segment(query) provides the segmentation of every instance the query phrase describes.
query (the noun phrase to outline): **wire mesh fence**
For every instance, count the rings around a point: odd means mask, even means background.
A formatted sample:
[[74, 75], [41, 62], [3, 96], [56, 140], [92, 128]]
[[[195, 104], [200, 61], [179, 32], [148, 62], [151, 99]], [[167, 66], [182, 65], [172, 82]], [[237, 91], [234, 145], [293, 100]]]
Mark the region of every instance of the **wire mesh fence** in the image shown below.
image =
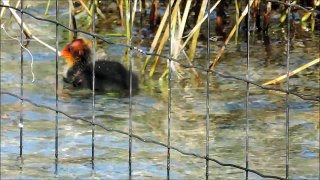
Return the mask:
[[[37, 103], [31, 99], [25, 97], [24, 90], [24, 78], [23, 64], [24, 60], [23, 55], [24, 49], [21, 45], [20, 63], [21, 76], [20, 79], [20, 94], [17, 94], [1, 90], [1, 94], [11, 96], [20, 99], [20, 115], [19, 128], [20, 132], [19, 153], [21, 164], [23, 164], [24, 136], [23, 131], [24, 129], [23, 104], [29, 103], [37, 107], [46, 109], [55, 112], [55, 169], [54, 173], [59, 176], [59, 116], [63, 115], [73, 120], [80, 120], [87, 123], [92, 126], [91, 133], [91, 168], [94, 173], [96, 168], [95, 159], [95, 144], [96, 142], [95, 131], [98, 127], [106, 131], [112, 132], [128, 136], [128, 177], [132, 178], [132, 167], [134, 163], [132, 156], [133, 138], [144, 143], [151, 143], [166, 148], [166, 159], [167, 163], [166, 168], [166, 173], [167, 179], [171, 179], [171, 153], [174, 151], [187, 156], [191, 156], [205, 161], [205, 173], [204, 177], [207, 179], [215, 178], [209, 176], [211, 162], [224, 167], [231, 167], [245, 172], [245, 178], [250, 179], [250, 172], [264, 178], [285, 179], [289, 179], [290, 175], [289, 173], [290, 163], [289, 150], [290, 146], [289, 141], [290, 113], [289, 96], [294, 96], [306, 101], [320, 102], [319, 97], [315, 97], [294, 92], [290, 89], [290, 44], [291, 46], [290, 24], [289, 19], [287, 25], [286, 77], [287, 83], [285, 89], [264, 86], [251, 80], [249, 71], [250, 67], [250, 39], [251, 35], [250, 28], [247, 28], [246, 78], [239, 77], [223, 72], [211, 69], [210, 62], [210, 55], [211, 51], [210, 46], [211, 42], [209, 38], [211, 33], [210, 18], [207, 18], [207, 36], [206, 49], [207, 65], [204, 67], [183, 63], [177, 59], [172, 57], [171, 51], [173, 43], [171, 31], [169, 31], [169, 55], [151, 53], [132, 44], [131, 33], [130, 38], [127, 44], [114, 43], [101, 35], [95, 33], [95, 18], [92, 18], [92, 22], [91, 32], [76, 29], [72, 29], [59, 22], [58, 14], [59, 10], [59, 1], [55, 0], [55, 9], [56, 15], [55, 20], [38, 17], [24, 10], [23, 0], [21, 0], [20, 9], [9, 5], [1, 4], [0, 7], [10, 9], [20, 14], [21, 23], [20, 30], [20, 43], [23, 43], [24, 25], [24, 16], [29, 16], [37, 20], [54, 24], [56, 29], [55, 50], [56, 63], [55, 80], [56, 84], [55, 89], [55, 108]], [[147, 139], [133, 133], [132, 118], [132, 95], [132, 60], [129, 61], [130, 79], [129, 104], [128, 131], [121, 130], [112, 128], [95, 121], [96, 105], [95, 99], [96, 95], [94, 89], [92, 92], [92, 114], [91, 118], [84, 118], [80, 116], [74, 116], [65, 111], [61, 110], [58, 105], [59, 96], [58, 93], [59, 80], [58, 58], [59, 54], [58, 29], [59, 27], [75, 33], [82, 33], [92, 37], [93, 59], [93, 70], [95, 65], [95, 56], [96, 41], [99, 40], [113, 46], [120, 46], [129, 49], [129, 53], [136, 52], [143, 54], [145, 56], [157, 56], [168, 63], [168, 74], [167, 125], [167, 142], [162, 142], [155, 140]], [[262, 171], [256, 170], [249, 167], [250, 157], [249, 158], [250, 146], [250, 124], [248, 111], [249, 107], [250, 90], [253, 86], [268, 91], [273, 91], [285, 93], [285, 130], [286, 142], [285, 146], [286, 152], [285, 173], [284, 177], [267, 174]], [[237, 81], [246, 85], [245, 120], [246, 118], [245, 139], [245, 166], [229, 163], [210, 156], [209, 144], [210, 140], [209, 130], [210, 124], [210, 97], [215, 95], [210, 93], [209, 89], [210, 83], [210, 76], [214, 76]], [[173, 120], [171, 115], [172, 111], [172, 64], [177, 63], [182, 67], [188, 69], [194, 69], [206, 73], [205, 92], [206, 99], [205, 134], [205, 155], [192, 152], [171, 145], [171, 124]], [[170, 30], [172, 27], [171, 17], [173, 0], [169, 2], [169, 16], [168, 21]], [[132, 1], [128, 1], [130, 9], [130, 34], [133, 27], [131, 16], [133, 11]], [[289, 2], [284, 5], [288, 5], [288, 16], [290, 16], [291, 10], [291, 6], [298, 6]], [[207, 1], [206, 13], [210, 15], [210, 8], [211, 0]], [[250, 22], [250, 7], [248, 9], [247, 22]], [[95, 87], [95, 75], [93, 72], [93, 88]], [[96, 11], [93, 11], [92, 17], [95, 17]], [[247, 1], [247, 8], [252, 1]], [[276, 3], [281, 3], [283, 2], [269, 1]], [[95, 9], [95, 3], [93, 3], [93, 9]]]

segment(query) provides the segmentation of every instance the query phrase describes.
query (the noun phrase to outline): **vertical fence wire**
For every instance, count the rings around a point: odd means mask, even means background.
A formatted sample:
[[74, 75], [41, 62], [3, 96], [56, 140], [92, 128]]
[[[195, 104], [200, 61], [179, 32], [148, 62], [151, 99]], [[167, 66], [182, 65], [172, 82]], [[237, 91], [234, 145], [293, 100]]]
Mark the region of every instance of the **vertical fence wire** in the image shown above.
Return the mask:
[[[3, 43], [2, 38], [2, 28], [0, 28], [0, 79], [2, 79], [2, 61], [1, 63], [2, 59], [2, 41]], [[2, 117], [2, 95], [0, 95], [0, 117]], [[2, 120], [0, 120], [0, 133], [2, 137]], [[2, 93], [2, 84], [0, 81], [0, 90]], [[0, 18], [0, 24], [2, 27], [2, 18]], [[1, 6], [2, 4], [2, 2], [0, 2]]]
[[[131, 49], [128, 48], [129, 52], [129, 87], [129, 117], [128, 121], [129, 135], [129, 156], [128, 154], [129, 162], [129, 179], [131, 179], [132, 175], [132, 66], [131, 53]], [[127, 0], [129, 1], [130, 14], [129, 15], [129, 34], [128, 45], [131, 46], [132, 44], [132, 24], [133, 26], [132, 18], [133, 14], [132, 13], [133, 11], [132, 2], [131, 0]]]
[[[92, 49], [93, 53], [92, 56], [93, 60], [92, 67], [93, 65], [92, 78], [92, 117], [92, 136], [91, 143], [92, 141], [91, 148], [91, 163], [92, 173], [95, 173], [95, 161], [94, 163], [95, 157], [95, 124], [94, 126], [95, 120], [95, 66], [96, 46], [96, 37], [92, 37]], [[95, 19], [96, 13], [95, 15], [96, 9], [96, 7], [95, 0], [93, 0], [92, 3], [92, 32], [94, 35], [95, 31]]]
[[[167, 179], [170, 179], [170, 150], [171, 142], [170, 144], [171, 138], [171, 76], [172, 72], [171, 65], [171, 61], [172, 60], [168, 59], [168, 75], [168, 114], [167, 121], [168, 119], [167, 134], [167, 146], [168, 144], [167, 153]], [[169, 29], [169, 57], [171, 57], [172, 45], [172, 26], [171, 22], [172, 14], [172, 6], [171, 1], [173, 0], [170, 0], [169, 3], [169, 17], [168, 21]]]
[[[56, 80], [56, 91], [55, 104], [57, 110], [58, 108], [58, 78], [59, 80], [58, 71], [58, 50], [59, 46], [58, 45], [59, 41], [58, 40], [58, 24], [56, 24], [55, 29], [56, 34], [55, 41], [55, 47], [56, 49], [55, 54], [55, 58], [56, 64], [55, 62], [56, 70], [55, 74]], [[59, 158], [58, 145], [58, 118], [59, 114], [56, 110], [55, 121], [55, 174], [58, 175], [58, 162]], [[56, 19], [57, 23], [59, 19], [58, 16], [59, 12], [58, 14], [58, 0], [56, 0], [55, 3], [55, 7], [56, 15], [55, 13]]]
[[[20, 158], [20, 168], [22, 168], [23, 154], [23, 117], [23, 106], [24, 102], [22, 99], [20, 102], [20, 119], [19, 123], [20, 133], [20, 150], [19, 154]], [[24, 94], [23, 87], [24, 84], [23, 79], [23, 73], [24, 75], [23, 66], [23, 60], [24, 62], [23, 55], [23, 48], [21, 45], [20, 50], [20, 94], [22, 98]], [[20, 31], [20, 43], [23, 44], [23, 28], [24, 24], [23, 11], [23, 0], [21, 0], [20, 5], [21, 6], [20, 13], [21, 22]]]
[[[129, 177], [131, 180], [132, 174], [132, 65], [130, 53], [131, 52], [129, 48], [128, 50], [129, 50], [128, 54], [129, 54], [129, 91], [129, 117], [128, 121], [129, 135], [129, 150], [128, 154], [129, 158]], [[129, 1], [130, 14], [129, 12], [129, 34], [128, 45], [131, 46], [132, 25], [132, 4], [131, 0], [127, 0]]]
[[[246, 129], [245, 148], [245, 154], [246, 168], [248, 169], [249, 167], [249, 155], [248, 157], [249, 151], [249, 122], [248, 113], [249, 97], [250, 93], [249, 91], [250, 85], [248, 81], [246, 84], [246, 100], [245, 107], [246, 113], [245, 111], [246, 125]], [[249, 80], [249, 72], [250, 54], [250, 16], [251, 11], [250, 4], [250, 0], [247, 0], [248, 11], [247, 16], [247, 50], [246, 69], [246, 80]], [[247, 169], [246, 172], [246, 179], [248, 179], [248, 171]]]
[[288, 7], [287, 24], [287, 49], [286, 68], [286, 81], [287, 81], [286, 85], [286, 89], [287, 91], [285, 100], [286, 112], [286, 128], [285, 132], [286, 136], [286, 179], [289, 179], [289, 139], [289, 92], [288, 94], [289, 88], [289, 83], [290, 77], [289, 79], [290, 67], [290, 34], [291, 24], [290, 26], [291, 18], [291, 2], [290, 0], [288, 1], [289, 5]]
[[[289, 179], [289, 120], [290, 120], [289, 113], [290, 108], [289, 105], [289, 93], [290, 79], [289, 75], [290, 69], [290, 46], [291, 12], [291, 1], [288, 1], [290, 5], [288, 6], [287, 27], [287, 42], [286, 73], [286, 89], [287, 91], [285, 99], [286, 123], [285, 122], [286, 146], [286, 179]], [[168, 69], [169, 67], [168, 76], [168, 129], [167, 127], [168, 134], [167, 145], [168, 143], [167, 154], [167, 179], [170, 179], [170, 154], [171, 110], [171, 74], [172, 76], [171, 60], [168, 58]], [[206, 179], [208, 179], [209, 157], [209, 75], [207, 70], [206, 101]], [[130, 69], [130, 82], [129, 117], [129, 175], [131, 178], [131, 159], [132, 137], [132, 70], [132, 62], [130, 58], [129, 71]], [[250, 83], [246, 82], [246, 102], [245, 106], [246, 110], [246, 158], [246, 179], [248, 179], [249, 157], [248, 158], [249, 148], [249, 121], [248, 108], [250, 91]], [[249, 80], [250, 37], [250, 0], [248, 0], [247, 30], [247, 49], [246, 80]], [[95, 51], [96, 37], [93, 37], [93, 73], [92, 77], [93, 81], [92, 84], [93, 88], [92, 97], [93, 97], [92, 104], [92, 122], [93, 124], [95, 120]], [[19, 125], [20, 131], [20, 153], [21, 167], [22, 169], [23, 142], [23, 99], [20, 100], [20, 121]], [[24, 85], [23, 76], [23, 49], [21, 46], [20, 53], [20, 94], [22, 98], [24, 93], [23, 89]], [[58, 113], [56, 110], [55, 152], [56, 164], [55, 170], [57, 174], [58, 158]], [[172, 13], [171, 8], [171, 0], [169, 6], [169, 56], [171, 56], [172, 41], [171, 20]], [[58, 52], [56, 50], [56, 109], [58, 109]], [[23, 43], [23, 0], [20, 3], [21, 7], [20, 14], [21, 19], [20, 34], [20, 42]], [[92, 124], [92, 170], [94, 171], [94, 136], [95, 128]], [[210, 0], [208, 0], [207, 8], [208, 16], [207, 22], [208, 30], [207, 32], [210, 36], [210, 17], [209, 13], [210, 5]], [[95, 4], [93, 1], [92, 26], [92, 32], [95, 33]], [[207, 44], [207, 57], [210, 61], [210, 42], [208, 37]], [[58, 50], [58, 23], [56, 25], [56, 49]], [[131, 0], [129, 0], [130, 4], [130, 23], [132, 22], [132, 9]], [[58, 21], [58, 0], [56, 0], [56, 21]], [[132, 24], [130, 24], [130, 37], [129, 43], [131, 47], [131, 36]], [[0, 34], [0, 42], [1, 40], [1, 32]], [[1, 43], [0, 45], [0, 52], [1, 50]]]
[[[210, 86], [209, 79], [209, 72], [208, 70], [206, 73], [206, 118], [205, 122], [206, 128], [206, 163], [205, 167], [206, 167], [205, 173], [206, 177], [207, 180], [209, 179], [209, 84]], [[207, 63], [207, 67], [209, 71], [210, 68], [210, 29], [210, 7], [211, 1], [209, 0], [207, 2], [207, 24]]]

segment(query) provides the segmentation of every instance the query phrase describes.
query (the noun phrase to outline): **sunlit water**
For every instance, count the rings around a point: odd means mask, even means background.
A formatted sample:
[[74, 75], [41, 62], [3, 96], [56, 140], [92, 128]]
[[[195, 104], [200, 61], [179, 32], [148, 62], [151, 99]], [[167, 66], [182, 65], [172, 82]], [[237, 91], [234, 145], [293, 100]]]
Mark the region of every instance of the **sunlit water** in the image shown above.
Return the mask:
[[[95, 128], [95, 174], [92, 175], [91, 153], [92, 141], [91, 142], [92, 126], [86, 122], [71, 119], [59, 113], [58, 119], [59, 147], [58, 175], [55, 175], [55, 123], [56, 113], [42, 108], [38, 108], [26, 102], [22, 107], [23, 129], [23, 166], [20, 165], [19, 154], [19, 126], [21, 107], [20, 100], [6, 95], [1, 95], [1, 178], [5, 179], [62, 178], [91, 178], [100, 177], [104, 179], [127, 179], [129, 174], [128, 161], [128, 136], [113, 132], [109, 132], [98, 127]], [[241, 81], [210, 75], [209, 101], [209, 138], [210, 156], [220, 161], [245, 166], [246, 110], [246, 84]], [[264, 90], [250, 84], [250, 93], [248, 114], [249, 120], [249, 167], [264, 174], [285, 177], [286, 140], [285, 131], [285, 94]], [[206, 143], [206, 102], [205, 73], [198, 71], [204, 84], [200, 85], [194, 80], [191, 71], [186, 70], [184, 75], [187, 79], [179, 80], [174, 74], [172, 79], [171, 124], [171, 145], [185, 151], [205, 155]], [[319, 179], [319, 103], [303, 100], [290, 94], [289, 99], [290, 110], [289, 145], [290, 154], [289, 169], [290, 179]], [[148, 78], [140, 84], [141, 90], [132, 97], [132, 111], [133, 133], [144, 138], [167, 143], [168, 100], [167, 81], [157, 81], [163, 71], [159, 71], [152, 79]], [[36, 78], [33, 83], [30, 69], [31, 57], [24, 51], [23, 78], [23, 95], [34, 102], [55, 108], [55, 53], [32, 40], [28, 46], [34, 57], [33, 70]], [[250, 62], [250, 78], [260, 84], [285, 73], [286, 65], [286, 41], [280, 28], [275, 25], [274, 31], [270, 31], [270, 46], [264, 46], [262, 37], [258, 33], [252, 35]], [[145, 143], [133, 138], [132, 161], [132, 175], [134, 179], [165, 179], [167, 175], [167, 149], [158, 145]], [[112, 94], [97, 94], [95, 101], [95, 121], [107, 127], [122, 130], [128, 132], [129, 98]], [[1, 91], [7, 91], [20, 95], [20, 47], [18, 42], [11, 39], [2, 31], [1, 36]], [[59, 92], [58, 108], [72, 115], [92, 120], [92, 97], [90, 91], [69, 89], [62, 83], [63, 61], [59, 57]], [[299, 24], [291, 47], [290, 70], [319, 57], [318, 50], [319, 35], [299, 30]], [[174, 179], [205, 179], [205, 160], [190, 156], [185, 156], [171, 149], [170, 177]], [[239, 45], [230, 44], [216, 70], [244, 78], [246, 71], [246, 44], [242, 36]], [[319, 96], [319, 66], [314, 66], [290, 78], [290, 88], [295, 92], [313, 96]], [[55, 46], [55, 25], [41, 22], [25, 16], [25, 20], [34, 33], [52, 46]], [[223, 167], [211, 161], [209, 167], [209, 176], [213, 179], [244, 179], [245, 172], [236, 168]], [[128, 65], [124, 57], [125, 48], [99, 43], [97, 50], [107, 53], [109, 59], [118, 60]], [[146, 57], [136, 52], [131, 52], [134, 71], [139, 72]], [[206, 64], [206, 47], [204, 42], [198, 49], [196, 64], [202, 66]], [[149, 37], [144, 36], [145, 41], [140, 43], [141, 37], [135, 32], [134, 45], [147, 50], [150, 44]], [[19, 27], [14, 23], [5, 22], [5, 26], [11, 36], [19, 37]], [[120, 26], [101, 26], [97, 28], [102, 32], [122, 32]], [[223, 42], [219, 41], [211, 43], [211, 59], [215, 56]], [[60, 50], [66, 42], [67, 32], [59, 28]], [[44, 9], [31, 6], [28, 11], [43, 17]], [[67, 24], [67, 8], [60, 8], [62, 23]], [[110, 41], [125, 44], [125, 38], [111, 38]], [[261, 179], [256, 174], [249, 174], [250, 179]], [[46, 18], [55, 19], [53, 9]], [[275, 87], [286, 88], [285, 82]], [[41, 8], [45, 3], [38, 3]]]

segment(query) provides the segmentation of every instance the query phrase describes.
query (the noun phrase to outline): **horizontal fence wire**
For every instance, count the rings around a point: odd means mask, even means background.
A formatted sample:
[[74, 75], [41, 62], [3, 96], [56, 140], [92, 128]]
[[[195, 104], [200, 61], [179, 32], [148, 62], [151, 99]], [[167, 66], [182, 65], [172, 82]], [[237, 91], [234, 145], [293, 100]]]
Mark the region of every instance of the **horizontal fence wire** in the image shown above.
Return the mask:
[[7, 95], [11, 96], [29, 103], [35, 106], [40, 108], [44, 108], [48, 110], [62, 114], [71, 119], [76, 120], [80, 120], [88, 123], [88, 124], [96, 126], [110, 132], [114, 132], [128, 136], [132, 136], [132, 137], [141, 141], [145, 143], [149, 143], [159, 145], [163, 147], [168, 148], [172, 150], [174, 150], [184, 155], [191, 156], [207, 160], [212, 161], [222, 166], [227, 167], [231, 167], [250, 172], [264, 178], [268, 178], [281, 179], [279, 180], [285, 179], [285, 178], [278, 176], [268, 175], [264, 174], [252, 169], [247, 168], [234, 164], [229, 163], [225, 163], [216, 159], [211, 157], [207, 157], [204, 155], [200, 155], [192, 152], [188, 152], [179, 148], [170, 145], [170, 146], [164, 143], [158, 141], [147, 139], [132, 133], [131, 134], [127, 132], [113, 128], [107, 127], [99, 123], [95, 122], [94, 123], [90, 120], [86, 119], [85, 118], [71, 115], [64, 111], [47, 106], [36, 103], [29, 99], [6, 91], [5, 91], [0, 90], [0, 94]]
[[[176, 59], [161, 54], [151, 53], [145, 51], [137, 47], [131, 45], [125, 44], [115, 43], [107, 40], [103, 37], [97, 34], [84, 31], [76, 29], [72, 29], [56, 21], [38, 17], [32, 14], [21, 9], [10, 6], [4, 5], [0, 5], [0, 7], [9, 8], [13, 9], [20, 12], [22, 14], [26, 14], [38, 20], [47, 22], [55, 24], [57, 27], [60, 26], [70, 31], [77, 33], [79, 32], [85, 34], [103, 41], [108, 44], [129, 48], [145, 55], [150, 56], [157, 56], [162, 58], [166, 60], [172, 61], [177, 63], [181, 66], [185, 68], [193, 68], [205, 72], [212, 73], [220, 77], [225, 78], [241, 81], [255, 86], [265, 90], [270, 90], [280, 92], [287, 94], [293, 95], [302, 99], [305, 100], [320, 102], [320, 98], [301, 94], [292, 92], [288, 89], [275, 88], [263, 86], [246, 78], [237, 77], [235, 76], [206, 68], [198, 66], [184, 64], [180, 62]], [[105, 126], [99, 123], [84, 118], [71, 115], [57, 108], [53, 108], [45, 105], [38, 104], [27, 98], [6, 91], [1, 91], [0, 93], [4, 95], [8, 95], [29, 103], [37, 107], [43, 108], [62, 114], [71, 119], [76, 120], [81, 120], [93, 126], [96, 126], [110, 132], [114, 132], [128, 136], [139, 140], [145, 143], [150, 143], [162, 146], [163, 147], [174, 150], [184, 155], [192, 156], [203, 159], [207, 161], [212, 161], [222, 166], [235, 168], [256, 174], [257, 175], [264, 178], [287, 179], [279, 176], [267, 175], [259, 172], [255, 170], [244, 167], [234, 164], [228, 163], [224, 163], [214, 158], [197, 154], [192, 152], [188, 152], [176, 147], [154, 140], [146, 139], [131, 132], [127, 132]], [[308, 11], [308, 9], [295, 5], [278, 1], [268, 0], [266, 1], [280, 3], [289, 6], [294, 6], [303, 10]]]
[[79, 32], [96, 38], [108, 44], [113, 45], [129, 48], [147, 56], [157, 56], [162, 58], [165, 60], [170, 60], [176, 63], [185, 68], [192, 68], [205, 72], [210, 72], [214, 74], [223, 78], [226, 78], [246, 82], [265, 90], [270, 90], [290, 94], [300, 98], [304, 100], [320, 102], [320, 97], [316, 97], [293, 92], [289, 90], [278, 88], [269, 87], [261, 85], [253, 81], [243, 78], [235, 76], [218, 71], [209, 69], [204, 67], [191, 65], [182, 63], [177, 60], [177, 59], [160, 54], [154, 53], [150, 53], [139, 48], [131, 45], [117, 43], [106, 40], [105, 38], [97, 34], [75, 29], [70, 28], [56, 21], [43, 18], [40, 18], [36, 16], [31, 13], [27, 12], [15, 7], [11, 6], [4, 5], [0, 5], [0, 7], [10, 8], [20, 12], [28, 15], [38, 20], [48, 22], [59, 25], [60, 26], [70, 31], [77, 33]]

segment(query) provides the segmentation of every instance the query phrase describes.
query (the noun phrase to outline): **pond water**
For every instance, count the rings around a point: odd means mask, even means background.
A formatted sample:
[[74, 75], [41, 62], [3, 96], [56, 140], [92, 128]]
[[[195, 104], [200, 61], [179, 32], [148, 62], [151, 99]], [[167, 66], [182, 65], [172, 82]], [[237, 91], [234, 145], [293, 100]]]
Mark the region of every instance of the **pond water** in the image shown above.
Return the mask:
[[[36, 107], [27, 102], [23, 103], [23, 165], [20, 169], [19, 150], [19, 140], [20, 100], [7, 95], [1, 95], [1, 179], [41, 179], [45, 178], [80, 179], [98, 178], [107, 179], [127, 179], [129, 174], [128, 161], [128, 136], [95, 127], [95, 175], [91, 170], [91, 124], [78, 120], [73, 120], [59, 113], [59, 152], [58, 175], [55, 175], [55, 112]], [[210, 156], [222, 162], [245, 166], [246, 112], [245, 108], [246, 96], [246, 83], [237, 80], [224, 78], [210, 74], [209, 102], [209, 138]], [[285, 177], [286, 144], [285, 127], [285, 94], [269, 91], [250, 85], [249, 112], [249, 167], [264, 174]], [[171, 125], [171, 145], [185, 151], [205, 155], [206, 145], [206, 86], [197, 84], [189, 70], [185, 70], [184, 80], [179, 80], [174, 74], [172, 78]], [[319, 179], [319, 102], [309, 101], [290, 95], [289, 158], [289, 169], [290, 179]], [[147, 139], [167, 143], [168, 81], [157, 81], [166, 66], [163, 62], [153, 78], [144, 77], [140, 85], [141, 89], [132, 99], [132, 111], [133, 133]], [[36, 81], [32, 83], [32, 75], [30, 69], [31, 57], [24, 51], [23, 78], [23, 93], [25, 97], [39, 104], [55, 108], [55, 53], [33, 40], [27, 45], [34, 58], [33, 69]], [[270, 46], [264, 46], [262, 34], [253, 33], [251, 39], [250, 76], [253, 81], [260, 84], [286, 73], [286, 46], [285, 29], [274, 23], [270, 30]], [[132, 179], [166, 179], [167, 149], [158, 145], [143, 142], [133, 138], [132, 147]], [[95, 120], [107, 127], [128, 132], [129, 98], [112, 94], [96, 94]], [[9, 38], [2, 29], [1, 34], [1, 91], [6, 91], [20, 95], [20, 47], [18, 41]], [[91, 120], [92, 114], [92, 97], [90, 91], [70, 89], [63, 84], [62, 77], [64, 61], [59, 57], [59, 94], [58, 107], [69, 114]], [[314, 59], [319, 57], [319, 31], [314, 33], [301, 30], [300, 25], [296, 24], [290, 57], [290, 69], [294, 69]], [[171, 150], [171, 179], [205, 179], [205, 160]], [[245, 32], [240, 32], [239, 44], [235, 46], [233, 41], [229, 44], [216, 70], [244, 78], [246, 73], [246, 51]], [[290, 78], [290, 89], [297, 93], [319, 97], [319, 65], [315, 65]], [[39, 21], [25, 15], [24, 19], [36, 36], [55, 47], [55, 25]], [[245, 179], [245, 172], [236, 168], [224, 167], [210, 161], [209, 168], [209, 177], [214, 179]], [[124, 58], [125, 48], [98, 42], [97, 51], [106, 53], [109, 59], [120, 61], [127, 66], [129, 62]], [[138, 26], [134, 30], [133, 45], [148, 50], [152, 40], [152, 32]], [[27, 11], [41, 17], [55, 19], [55, 10], [50, 10], [49, 15], [44, 16], [46, 1], [26, 1]], [[111, 22], [101, 20], [97, 26], [98, 34], [111, 33], [123, 33], [118, 20]], [[7, 14], [2, 22], [10, 35], [19, 38], [20, 33], [19, 28], [12, 18], [10, 22]], [[139, 73], [146, 57], [138, 52], [133, 52], [129, 54], [133, 64], [133, 70]], [[198, 66], [206, 65], [206, 46], [204, 41], [199, 43], [195, 61]], [[62, 1], [59, 18], [63, 24], [68, 24], [67, 4]], [[59, 27], [59, 50], [67, 43], [67, 31]], [[211, 58], [215, 56], [223, 41], [211, 42]], [[107, 39], [113, 42], [125, 44], [126, 38], [117, 37]], [[206, 74], [199, 71], [202, 82], [206, 82]], [[263, 179], [257, 175], [249, 173], [251, 179]], [[285, 88], [286, 84], [282, 83], [274, 87]]]

